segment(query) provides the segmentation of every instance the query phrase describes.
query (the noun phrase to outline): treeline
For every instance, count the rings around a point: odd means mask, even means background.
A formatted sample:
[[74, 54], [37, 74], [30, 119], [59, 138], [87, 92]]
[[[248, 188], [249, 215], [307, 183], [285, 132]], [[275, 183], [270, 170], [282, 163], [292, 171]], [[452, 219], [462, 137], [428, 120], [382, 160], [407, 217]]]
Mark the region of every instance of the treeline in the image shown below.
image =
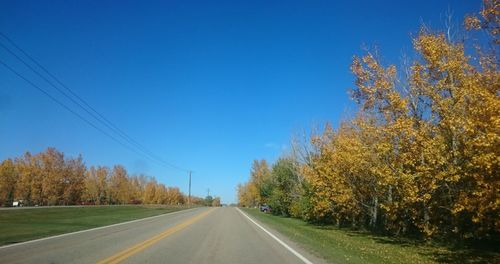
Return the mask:
[[[101, 166], [86, 168], [81, 156], [74, 158], [66, 158], [63, 153], [53, 148], [49, 148], [44, 152], [34, 155], [28, 152], [21, 157], [3, 160], [0, 165], [0, 206], [12, 206], [14, 201], [22, 201], [24, 206], [71, 205], [83, 204], [90, 205], [127, 204], [151, 204], [182, 205], [188, 203], [188, 198], [176, 187], [169, 187], [157, 182], [155, 178], [142, 175], [129, 175], [126, 169], [120, 165], [116, 165], [112, 168]], [[205, 205], [205, 200], [198, 197], [191, 197], [191, 204]]]
[[[255, 161], [252, 168], [250, 180], [238, 187], [239, 204], [243, 206], [255, 206], [266, 203], [272, 207], [273, 213], [301, 218], [305, 220], [373, 230], [390, 234], [463, 239], [496, 238], [500, 227], [500, 180], [500, 75], [498, 71], [499, 33], [498, 1], [484, 1], [484, 8], [478, 16], [467, 17], [464, 22], [467, 35], [460, 41], [452, 41], [447, 34], [422, 29], [413, 41], [416, 56], [400, 71], [393, 65], [384, 67], [377, 56], [369, 52], [364, 57], [354, 57], [351, 68], [354, 75], [356, 87], [352, 89], [352, 97], [359, 107], [354, 117], [341, 123], [336, 130], [327, 124], [322, 132], [312, 135], [307, 144], [293, 144], [291, 155], [283, 157], [270, 167], [265, 161]], [[480, 41], [475, 41], [473, 36], [479, 36]]]

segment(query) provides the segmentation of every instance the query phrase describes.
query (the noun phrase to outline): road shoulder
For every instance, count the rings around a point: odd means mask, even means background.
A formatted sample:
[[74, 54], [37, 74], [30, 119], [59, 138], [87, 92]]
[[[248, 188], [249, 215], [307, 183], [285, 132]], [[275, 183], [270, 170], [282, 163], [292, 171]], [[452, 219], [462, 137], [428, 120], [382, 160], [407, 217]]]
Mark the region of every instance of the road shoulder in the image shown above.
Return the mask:
[[280, 233], [273, 228], [265, 224], [238, 208], [236, 208], [239, 212], [242, 217], [251, 225], [255, 227], [258, 232], [263, 232], [267, 235], [273, 237], [274, 240], [295, 255], [305, 263], [311, 263], [320, 264], [327, 263], [324, 259], [308, 251], [303, 247], [286, 236]]

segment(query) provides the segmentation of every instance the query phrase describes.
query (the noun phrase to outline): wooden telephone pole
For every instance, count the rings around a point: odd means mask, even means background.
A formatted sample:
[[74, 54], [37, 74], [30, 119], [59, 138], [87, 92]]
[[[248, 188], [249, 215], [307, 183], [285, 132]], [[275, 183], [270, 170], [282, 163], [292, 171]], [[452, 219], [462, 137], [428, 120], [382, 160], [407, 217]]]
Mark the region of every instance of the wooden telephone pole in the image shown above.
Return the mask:
[[192, 171], [189, 171], [189, 186], [188, 201], [188, 207], [191, 207], [191, 177]]

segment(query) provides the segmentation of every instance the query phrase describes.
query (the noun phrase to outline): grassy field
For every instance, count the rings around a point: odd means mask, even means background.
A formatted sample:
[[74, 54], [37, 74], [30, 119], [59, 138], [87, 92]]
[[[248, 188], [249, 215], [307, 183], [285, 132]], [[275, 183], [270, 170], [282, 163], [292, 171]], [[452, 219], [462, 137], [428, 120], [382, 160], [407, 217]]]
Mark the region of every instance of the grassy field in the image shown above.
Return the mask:
[[81, 230], [137, 219], [166, 213], [181, 210], [181, 208], [158, 207], [136, 206], [102, 206], [100, 207], [72, 207], [50, 208], [22, 209], [0, 210], [0, 245], [4, 245], [60, 234]]
[[495, 245], [490, 245], [490, 250], [482, 250], [462, 248], [452, 248], [435, 244], [374, 235], [364, 232], [358, 232], [341, 229], [330, 226], [319, 226], [308, 224], [302, 220], [282, 217], [262, 213], [255, 209], [242, 208], [244, 211], [254, 218], [271, 227], [320, 257], [332, 263], [500, 263], [500, 255], [497, 248], [494, 252]]

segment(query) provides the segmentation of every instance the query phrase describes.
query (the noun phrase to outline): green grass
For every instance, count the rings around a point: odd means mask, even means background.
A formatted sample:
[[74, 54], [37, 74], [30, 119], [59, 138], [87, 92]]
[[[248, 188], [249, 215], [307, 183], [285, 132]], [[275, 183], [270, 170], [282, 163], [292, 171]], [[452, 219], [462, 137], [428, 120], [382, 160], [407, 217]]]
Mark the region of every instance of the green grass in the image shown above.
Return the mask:
[[101, 206], [99, 207], [72, 207], [50, 208], [24, 209], [0, 210], [0, 245], [15, 243], [55, 235], [87, 229], [157, 215], [175, 211], [183, 209], [182, 208], [160, 207], [134, 206]]
[[307, 250], [331, 263], [500, 263], [500, 254], [494, 245], [489, 245], [484, 249], [453, 248], [429, 242], [401, 239], [390, 237], [380, 236], [365, 232], [352, 231], [329, 226], [321, 226], [309, 224], [299, 219], [288, 218], [261, 213], [256, 209], [243, 208], [243, 210], [254, 218], [271, 227], [280, 233], [301, 245]]

